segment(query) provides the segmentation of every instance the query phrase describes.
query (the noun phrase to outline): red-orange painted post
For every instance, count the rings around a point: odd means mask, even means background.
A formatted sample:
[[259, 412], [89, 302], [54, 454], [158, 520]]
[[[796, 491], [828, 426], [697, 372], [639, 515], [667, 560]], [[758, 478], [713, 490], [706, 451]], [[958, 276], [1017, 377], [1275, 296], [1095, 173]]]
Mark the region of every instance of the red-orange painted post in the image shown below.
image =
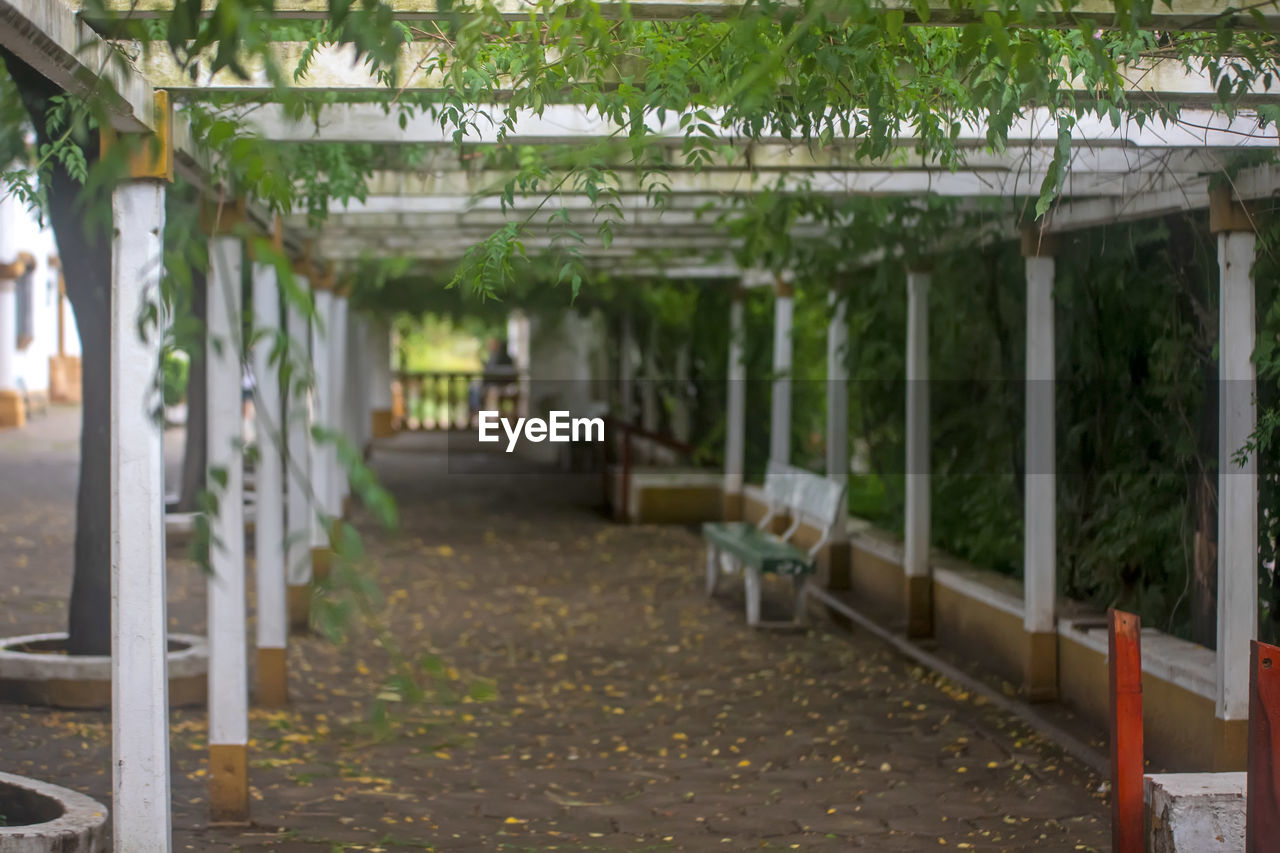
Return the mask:
[[1109, 676], [1111, 721], [1112, 846], [1114, 853], [1144, 853], [1143, 787], [1144, 753], [1143, 742], [1142, 679], [1140, 641], [1140, 621], [1138, 615], [1112, 609], [1109, 613]]
[[1280, 765], [1275, 752], [1280, 748], [1280, 647], [1253, 641], [1251, 647], [1249, 738], [1246, 820], [1246, 853], [1266, 853], [1273, 850], [1280, 839]]

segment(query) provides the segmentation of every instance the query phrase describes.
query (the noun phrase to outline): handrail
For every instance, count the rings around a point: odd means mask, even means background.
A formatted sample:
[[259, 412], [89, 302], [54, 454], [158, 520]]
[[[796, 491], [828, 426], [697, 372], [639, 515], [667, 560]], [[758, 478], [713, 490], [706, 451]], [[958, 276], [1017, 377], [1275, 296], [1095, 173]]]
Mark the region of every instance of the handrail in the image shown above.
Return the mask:
[[[612, 427], [621, 433], [621, 442], [619, 456], [621, 495], [617, 514], [624, 522], [628, 518], [629, 510], [631, 467], [631, 440], [633, 436], [647, 440], [685, 456], [692, 456], [696, 450], [692, 445], [611, 416], [605, 416], [606, 429]], [[606, 464], [603, 474], [607, 493], [608, 469]]]
[[654, 432], [632, 423], [627, 422], [612, 416], [605, 416], [606, 427], [612, 426], [624, 432], [653, 442], [661, 446], [671, 449], [684, 455], [693, 455], [697, 449], [692, 445], [669, 436]]

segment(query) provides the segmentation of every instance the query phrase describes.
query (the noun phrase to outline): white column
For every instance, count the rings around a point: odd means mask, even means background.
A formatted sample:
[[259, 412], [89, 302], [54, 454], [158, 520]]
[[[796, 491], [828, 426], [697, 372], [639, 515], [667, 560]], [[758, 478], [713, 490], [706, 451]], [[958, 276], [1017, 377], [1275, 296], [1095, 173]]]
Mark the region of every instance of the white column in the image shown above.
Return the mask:
[[17, 391], [16, 370], [17, 334], [16, 279], [6, 278], [0, 272], [0, 391]]
[[375, 317], [369, 323], [368, 375], [367, 380], [370, 391], [371, 421], [371, 434], [373, 438], [387, 437], [391, 433], [392, 411], [393, 406], [392, 393], [393, 376], [391, 362], [392, 355], [390, 322], [386, 319]]
[[225, 482], [218, 496], [218, 510], [210, 520], [211, 535], [210, 564], [212, 573], [208, 580], [210, 802], [212, 818], [217, 821], [244, 821], [248, 816], [247, 759], [247, 722], [248, 702], [242, 457], [239, 445], [242, 440], [241, 387], [242, 246], [239, 237], [222, 235], [210, 238], [207, 314], [208, 483]]
[[791, 285], [779, 281], [775, 289], [773, 368], [774, 375], [771, 392], [770, 459], [772, 463], [787, 465], [790, 461], [792, 337], [794, 303]]
[[1216, 715], [1221, 720], [1247, 720], [1249, 715], [1249, 677], [1250, 641], [1257, 637], [1258, 585], [1258, 495], [1256, 458], [1252, 453], [1242, 466], [1233, 458], [1243, 447], [1256, 426], [1254, 353], [1256, 332], [1255, 293], [1252, 269], [1255, 258], [1255, 235], [1248, 231], [1224, 231], [1217, 236], [1220, 274], [1219, 375], [1218, 597]]
[[672, 419], [672, 433], [678, 441], [689, 443], [691, 428], [691, 418], [689, 394], [691, 351], [687, 340], [680, 343], [676, 348], [674, 373], [675, 387], [673, 396]]
[[[332, 378], [332, 362], [330, 354], [333, 293], [326, 289], [316, 289], [314, 293], [316, 322], [311, 326], [311, 353], [315, 379], [312, 414], [314, 424], [324, 428], [332, 428], [330, 417], [333, 404], [330, 398], [334, 389]], [[332, 457], [330, 444], [317, 442], [312, 435], [310, 439], [311, 471], [311, 488], [316, 500], [315, 511], [311, 519], [312, 547], [326, 548], [329, 543], [329, 518], [331, 514], [331, 495]]]
[[279, 294], [275, 265], [258, 262], [252, 266], [255, 339], [252, 362], [256, 381], [255, 414], [257, 442], [255, 542], [257, 604], [257, 699], [260, 704], [276, 706], [286, 702], [285, 651], [288, 631], [284, 534], [284, 482], [281, 446], [285, 439], [285, 426], [281, 396], [279, 364], [272, 361], [272, 353], [280, 327]]
[[634, 323], [632, 313], [628, 311], [622, 315], [619, 345], [619, 391], [621, 399], [620, 416], [625, 423], [631, 424], [635, 418], [633, 385], [634, 373], [634, 364], [632, 360], [634, 345]]
[[[364, 365], [365, 347], [362, 316], [349, 311], [348, 316], [344, 372], [348, 380], [344, 382], [345, 396], [342, 415], [344, 432], [358, 453], [364, 446], [364, 426], [369, 420], [366, 399], [367, 378]], [[349, 483], [345, 483], [347, 492], [349, 492]]]
[[375, 357], [371, 347], [375, 324], [367, 314], [361, 314], [356, 317], [359, 344], [356, 354], [356, 359], [359, 366], [359, 373], [353, 381], [354, 386], [357, 390], [358, 409], [353, 414], [358, 441], [357, 447], [362, 452], [368, 447], [372, 437], [372, 420], [374, 389], [371, 381], [374, 370], [372, 362]]
[[904, 585], [906, 628], [907, 635], [913, 637], [931, 636], [933, 630], [930, 552], [931, 529], [930, 512], [929, 346], [928, 293], [931, 277], [930, 271], [915, 269], [907, 273], [906, 434], [904, 553]]
[[925, 577], [929, 575], [930, 519], [929, 374], [929, 334], [928, 297], [931, 275], [930, 271], [912, 270], [907, 273], [908, 306], [907, 346], [905, 515], [904, 570], [907, 577]]
[[746, 377], [745, 351], [744, 290], [735, 286], [730, 306], [726, 401], [725, 472], [724, 492], [726, 496], [740, 496], [744, 485], [745, 441]]
[[1056, 499], [1055, 338], [1053, 291], [1055, 272], [1054, 257], [1025, 257], [1026, 291], [1026, 353], [1024, 515], [1024, 628], [1029, 633], [1048, 633], [1056, 630]]
[[518, 373], [519, 400], [517, 413], [518, 417], [527, 417], [529, 413], [529, 401], [531, 389], [530, 372], [531, 338], [530, 339], [531, 326], [529, 318], [518, 308], [508, 317], [508, 336], [510, 344], [510, 351]]
[[[350, 437], [345, 430], [346, 372], [347, 365], [348, 307], [347, 299], [336, 291], [330, 303], [329, 340], [328, 351], [332, 392], [329, 396], [330, 408], [327, 414], [328, 425], [337, 432], [340, 440], [349, 441]], [[341, 463], [337, 445], [329, 444], [330, 467], [329, 481], [329, 513], [339, 519], [343, 514], [343, 500], [348, 492], [346, 471]]]
[[[848, 395], [848, 371], [846, 359], [848, 340], [847, 299], [839, 290], [832, 289], [829, 294], [830, 317], [827, 340], [827, 408], [826, 431], [826, 465], [828, 478], [847, 486], [849, 474]], [[841, 534], [844, 528], [841, 524], [836, 531]]]
[[644, 377], [641, 388], [641, 427], [651, 432], [657, 432], [659, 421], [658, 372], [657, 364], [658, 328], [656, 320], [650, 317], [643, 356], [643, 367]]
[[[291, 624], [299, 629], [306, 624], [306, 613], [309, 609], [308, 587], [312, 579], [310, 548], [313, 543], [314, 511], [312, 500], [312, 453], [310, 433], [311, 417], [311, 395], [300, 372], [302, 367], [296, 360], [287, 399], [288, 434], [287, 477], [288, 492], [287, 509], [288, 534], [287, 541], [287, 583], [290, 588]], [[290, 301], [286, 311], [287, 330], [292, 351], [307, 353], [310, 347], [310, 331], [307, 317], [299, 306]], [[309, 282], [305, 276], [296, 276], [300, 293], [308, 292]], [[310, 359], [303, 359], [303, 364], [310, 364]]]
[[164, 184], [136, 181], [119, 184], [113, 192], [111, 335], [111, 531], [113, 847], [117, 853], [167, 853], [171, 848], [166, 592], [162, 433], [151, 412], [155, 404], [151, 391], [160, 360], [161, 330], [152, 329], [145, 340], [138, 333], [138, 318], [145, 303], [159, 294], [165, 208]]
[[[16, 392], [17, 316], [15, 279], [9, 277], [0, 269], [0, 392]], [[18, 269], [20, 262], [22, 247], [19, 242], [20, 226], [24, 212], [23, 205], [17, 196], [11, 193], [0, 198], [0, 268]], [[4, 416], [0, 415], [0, 424]]]

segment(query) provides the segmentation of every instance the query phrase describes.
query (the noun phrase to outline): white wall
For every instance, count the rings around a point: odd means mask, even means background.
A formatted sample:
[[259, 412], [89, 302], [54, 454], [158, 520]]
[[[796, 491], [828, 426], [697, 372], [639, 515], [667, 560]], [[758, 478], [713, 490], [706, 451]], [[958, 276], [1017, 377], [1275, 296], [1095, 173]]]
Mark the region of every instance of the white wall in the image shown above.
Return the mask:
[[[32, 280], [33, 322], [34, 338], [28, 346], [17, 351], [15, 361], [17, 375], [29, 391], [47, 391], [49, 386], [49, 358], [57, 353], [58, 270], [51, 264], [51, 257], [56, 256], [57, 249], [51, 228], [41, 225], [37, 218], [29, 212], [9, 224], [17, 231], [17, 249], [29, 253], [37, 260]], [[65, 354], [80, 355], [80, 343], [73, 315], [68, 301], [65, 305]]]
[[553, 318], [529, 317], [529, 371], [531, 383], [530, 414], [541, 416], [553, 409], [567, 410], [575, 414], [587, 414], [594, 403], [606, 402], [605, 374], [602, 368], [604, 351], [604, 324], [598, 315], [583, 317], [571, 311]]

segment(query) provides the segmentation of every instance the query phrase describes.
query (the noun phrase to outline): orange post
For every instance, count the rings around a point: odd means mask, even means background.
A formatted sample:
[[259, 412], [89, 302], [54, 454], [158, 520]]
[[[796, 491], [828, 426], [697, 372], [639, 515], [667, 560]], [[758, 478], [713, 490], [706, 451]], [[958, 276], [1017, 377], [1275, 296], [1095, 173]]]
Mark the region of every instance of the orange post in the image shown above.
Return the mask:
[[1113, 609], [1109, 613], [1109, 676], [1111, 720], [1112, 850], [1116, 853], [1144, 853], [1143, 787], [1144, 764], [1143, 737], [1142, 682], [1140, 642], [1140, 621], [1138, 615]]
[[1275, 751], [1280, 748], [1280, 664], [1280, 647], [1254, 641], [1251, 645], [1249, 736], [1247, 766], [1246, 837], [1246, 853], [1263, 853], [1274, 849], [1280, 836], [1280, 766]]

